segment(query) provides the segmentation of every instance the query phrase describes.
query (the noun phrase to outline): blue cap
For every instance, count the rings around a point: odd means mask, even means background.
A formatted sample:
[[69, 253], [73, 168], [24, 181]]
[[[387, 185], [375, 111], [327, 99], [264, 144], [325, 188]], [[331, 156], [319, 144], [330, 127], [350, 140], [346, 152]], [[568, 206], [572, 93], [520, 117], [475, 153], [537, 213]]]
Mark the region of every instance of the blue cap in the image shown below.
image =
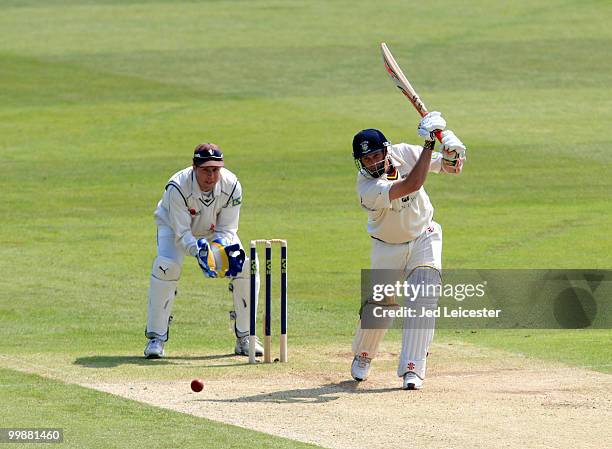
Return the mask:
[[365, 129], [355, 135], [353, 141], [353, 156], [355, 159], [359, 159], [363, 156], [383, 149], [391, 144], [386, 138], [382, 132], [376, 129]]
[[221, 150], [217, 145], [210, 143], [204, 143], [206, 144], [201, 144], [196, 147], [194, 152], [193, 161], [194, 165], [198, 167], [209, 166], [224, 167], [223, 154]]

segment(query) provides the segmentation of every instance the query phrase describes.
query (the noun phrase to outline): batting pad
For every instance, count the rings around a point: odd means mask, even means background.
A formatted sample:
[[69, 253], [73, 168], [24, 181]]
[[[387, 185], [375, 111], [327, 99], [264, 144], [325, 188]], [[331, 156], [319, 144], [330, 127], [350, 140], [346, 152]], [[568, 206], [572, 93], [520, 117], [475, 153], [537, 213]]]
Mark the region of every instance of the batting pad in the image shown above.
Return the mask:
[[168, 328], [169, 319], [176, 294], [176, 289], [181, 268], [176, 262], [171, 259], [159, 256], [154, 260], [150, 282], [148, 297], [147, 326], [145, 334], [149, 338], [153, 338], [158, 337], [167, 340]]
[[435, 316], [424, 316], [429, 311], [436, 310], [439, 298], [441, 279], [439, 271], [431, 267], [417, 267], [412, 271], [407, 280], [411, 284], [418, 288], [414, 297], [406, 297], [405, 306], [415, 310], [415, 317], [406, 316], [404, 319], [402, 347], [398, 369], [398, 376], [403, 376], [406, 372], [412, 371], [424, 379], [427, 353], [433, 337], [435, 328]]
[[[246, 258], [243, 266], [243, 270], [235, 277], [230, 281], [229, 289], [232, 294], [236, 319], [235, 320], [235, 333], [238, 338], [249, 335], [250, 329], [250, 259]], [[257, 310], [260, 287], [260, 282], [259, 269], [257, 269], [257, 274], [255, 280], [255, 310]], [[259, 267], [259, 263], [256, 261], [257, 267]]]
[[[352, 350], [355, 355], [365, 356], [373, 359], [377, 354], [380, 345], [387, 331], [387, 328], [373, 329], [363, 329], [361, 326], [361, 319], [357, 324], [355, 335], [352, 342]], [[389, 321], [389, 326], [392, 324]]]

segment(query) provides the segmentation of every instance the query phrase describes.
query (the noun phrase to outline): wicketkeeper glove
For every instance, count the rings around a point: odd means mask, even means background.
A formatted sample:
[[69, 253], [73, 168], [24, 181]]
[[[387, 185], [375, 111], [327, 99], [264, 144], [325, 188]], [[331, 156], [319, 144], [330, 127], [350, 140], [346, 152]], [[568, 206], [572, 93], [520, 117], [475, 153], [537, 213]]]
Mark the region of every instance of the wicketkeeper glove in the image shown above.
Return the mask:
[[210, 247], [206, 239], [201, 238], [197, 240], [197, 251], [196, 258], [201, 269], [205, 277], [216, 278], [217, 274], [214, 269], [209, 266], [209, 261]]
[[244, 251], [239, 244], [228, 245], [226, 241], [222, 239], [216, 239], [209, 243], [206, 239], [197, 239], [197, 253], [196, 257], [199, 265], [205, 277], [213, 278], [222, 277], [235, 277], [242, 271], [246, 256]]

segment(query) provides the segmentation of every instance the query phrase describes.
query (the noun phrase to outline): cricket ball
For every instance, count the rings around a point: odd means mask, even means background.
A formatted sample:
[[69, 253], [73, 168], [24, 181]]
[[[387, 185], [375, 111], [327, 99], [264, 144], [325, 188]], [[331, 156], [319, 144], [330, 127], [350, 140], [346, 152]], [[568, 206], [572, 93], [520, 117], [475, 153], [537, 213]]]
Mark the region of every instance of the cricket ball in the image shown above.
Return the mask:
[[192, 391], [197, 392], [199, 392], [203, 390], [204, 384], [202, 380], [200, 379], [195, 379], [191, 381], [191, 387]]

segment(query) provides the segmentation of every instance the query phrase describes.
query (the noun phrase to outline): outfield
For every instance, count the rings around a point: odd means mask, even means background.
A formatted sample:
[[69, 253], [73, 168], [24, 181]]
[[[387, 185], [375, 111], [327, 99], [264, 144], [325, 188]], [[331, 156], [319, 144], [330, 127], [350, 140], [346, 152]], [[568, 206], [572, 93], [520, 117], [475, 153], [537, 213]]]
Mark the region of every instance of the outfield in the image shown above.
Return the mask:
[[[604, 1], [441, 2], [409, 4], [405, 2], [174, 1], [0, 0], [0, 217], [0, 400], [7, 405], [0, 427], [65, 427], [67, 447], [169, 447], [201, 447], [204, 439], [213, 447], [303, 447], [303, 443], [204, 419], [195, 401], [180, 413], [143, 404], [149, 399], [132, 394], [110, 395], [111, 385], [164, 385], [179, 398], [193, 376], [222, 388], [222, 380], [276, 379], [288, 389], [296, 375], [312, 393], [314, 379], [340, 386], [323, 391], [341, 395], [349, 378], [350, 344], [359, 302], [359, 269], [369, 267], [369, 241], [354, 189], [355, 171], [349, 147], [356, 130], [378, 126], [393, 142], [415, 142], [418, 117], [386, 78], [377, 45], [385, 40], [430, 108], [443, 111], [450, 126], [468, 146], [468, 160], [462, 177], [429, 176], [426, 186], [444, 230], [444, 266], [454, 268], [611, 268], [610, 189], [612, 100], [610, 47], [612, 10]], [[227, 164], [240, 178], [245, 191], [239, 233], [244, 243], [252, 238], [281, 237], [289, 240], [289, 365], [250, 367], [231, 355], [234, 341], [227, 316], [232, 303], [225, 282], [204, 281], [195, 262], [184, 269], [174, 313], [176, 319], [167, 348], [170, 358], [153, 363], [142, 359], [149, 267], [156, 251], [152, 212], [170, 175], [189, 164], [190, 151], [201, 141], [217, 142], [225, 151]], [[500, 368], [506, 358], [527, 370], [573, 373], [609, 386], [612, 361], [611, 330], [443, 331], [436, 333], [431, 383], [462, 370], [453, 360], [471, 360], [484, 371]], [[376, 369], [393, 371], [400, 333], [391, 332], [384, 347], [390, 356]], [[405, 392], [384, 390], [398, 378], [374, 379], [388, 400]], [[593, 419], [610, 415], [611, 405], [594, 401]], [[543, 381], [533, 391], [551, 387]], [[216, 402], [201, 402], [203, 409]]]

